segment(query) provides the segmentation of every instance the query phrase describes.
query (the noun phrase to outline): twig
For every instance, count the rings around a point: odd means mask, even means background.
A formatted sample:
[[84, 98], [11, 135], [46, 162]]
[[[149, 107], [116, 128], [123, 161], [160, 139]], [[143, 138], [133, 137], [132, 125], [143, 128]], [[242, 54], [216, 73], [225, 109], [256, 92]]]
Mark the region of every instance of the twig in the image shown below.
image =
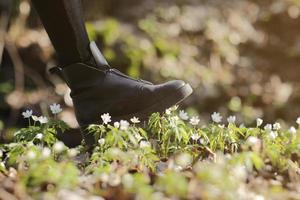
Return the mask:
[[7, 51], [11, 58], [13, 65], [15, 69], [15, 90], [18, 91], [23, 92], [24, 90], [24, 69], [22, 60], [15, 45], [14, 46], [14, 41], [13, 43], [8, 35], [7, 35], [5, 39], [5, 44]]
[[0, 18], [0, 64], [2, 63], [2, 59], [4, 50], [5, 38], [8, 26], [9, 20], [9, 11], [5, 11], [1, 13]]

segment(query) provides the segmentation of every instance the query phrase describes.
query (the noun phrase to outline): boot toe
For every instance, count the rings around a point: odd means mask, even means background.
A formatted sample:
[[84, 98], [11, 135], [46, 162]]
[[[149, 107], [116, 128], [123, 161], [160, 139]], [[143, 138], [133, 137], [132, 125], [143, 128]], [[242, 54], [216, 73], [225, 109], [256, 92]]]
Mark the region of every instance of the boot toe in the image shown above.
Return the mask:
[[180, 80], [172, 80], [160, 85], [158, 88], [159, 94], [160, 92], [160, 96], [164, 96], [173, 94], [176, 91], [180, 90], [180, 88], [182, 88], [187, 84], [184, 81]]
[[186, 84], [184, 81], [180, 80], [174, 80], [170, 81], [166, 83], [165, 82], [165, 86], [169, 87], [170, 90], [176, 90], [185, 86]]

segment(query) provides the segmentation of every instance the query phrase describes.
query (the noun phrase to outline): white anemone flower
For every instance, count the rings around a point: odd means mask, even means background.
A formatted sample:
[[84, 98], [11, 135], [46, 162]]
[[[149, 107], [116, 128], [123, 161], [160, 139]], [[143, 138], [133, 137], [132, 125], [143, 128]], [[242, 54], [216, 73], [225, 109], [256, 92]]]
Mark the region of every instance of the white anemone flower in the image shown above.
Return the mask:
[[272, 124], [267, 124], [264, 126], [264, 130], [268, 132], [271, 132], [272, 130]]
[[166, 115], [171, 115], [171, 108], [169, 108], [165, 110]]
[[300, 127], [300, 117], [298, 117], [296, 121], [296, 122]]
[[138, 133], [134, 133], [133, 136], [139, 141], [143, 139], [143, 137]]
[[277, 122], [273, 124], [273, 128], [274, 130], [278, 130], [282, 128], [281, 127], [280, 123]]
[[72, 148], [70, 149], [69, 149], [67, 153], [68, 153], [68, 156], [73, 157], [75, 157], [78, 153], [77, 149]]
[[134, 117], [130, 119], [131, 122], [135, 124], [140, 123], [140, 122], [139, 118], [135, 117]]
[[32, 119], [35, 121], [39, 121], [39, 117], [38, 117], [34, 115], [32, 115]]
[[33, 112], [32, 110], [27, 110], [24, 112], [22, 112], [23, 117], [26, 118], [30, 118], [32, 116]]
[[47, 158], [51, 155], [51, 151], [48, 147], [44, 147], [42, 151], [42, 156], [43, 158]]
[[150, 142], [145, 141], [141, 141], [139, 146], [141, 147], [139, 148], [144, 148], [151, 147], [151, 146]]
[[57, 153], [61, 153], [65, 148], [65, 146], [63, 142], [60, 141], [56, 142], [53, 146], [53, 150]]
[[211, 115], [211, 117], [213, 121], [213, 122], [218, 123], [220, 123], [222, 120], [222, 116], [219, 114], [221, 113], [215, 112]]
[[189, 123], [194, 126], [197, 126], [199, 124], [200, 120], [198, 116], [194, 116], [191, 118]]
[[222, 129], [226, 128], [225, 127], [225, 124], [219, 124], [218, 127]]
[[189, 118], [188, 114], [183, 110], [180, 110], [179, 113], [179, 117], [183, 120], [188, 120]]
[[0, 167], [5, 168], [5, 163], [4, 162], [0, 162]]
[[3, 155], [3, 152], [4, 151], [0, 150], [0, 159]]
[[296, 128], [293, 126], [291, 126], [288, 131], [293, 134], [296, 134], [297, 132]]
[[98, 142], [101, 146], [105, 144], [105, 140], [106, 139], [102, 138], [98, 140]]
[[120, 130], [126, 131], [127, 130], [129, 126], [129, 122], [125, 120], [121, 120], [120, 123]]
[[62, 110], [62, 109], [60, 104], [55, 103], [51, 105], [50, 104], [50, 109], [52, 113], [53, 114], [57, 114], [63, 111]]
[[111, 117], [109, 113], [104, 113], [106, 114], [102, 114], [101, 117], [102, 120], [104, 124], [109, 124], [107, 123], [111, 122]]
[[193, 133], [191, 136], [191, 139], [195, 141], [199, 139], [200, 137], [197, 133]]
[[256, 126], [258, 127], [262, 125], [263, 121], [261, 118], [257, 118], [256, 121]]
[[43, 116], [40, 116], [38, 119], [38, 120], [41, 124], [45, 124], [48, 123], [48, 118]]
[[42, 133], [38, 133], [35, 137], [40, 140], [43, 139], [43, 134]]
[[120, 127], [120, 123], [118, 122], [114, 122], [114, 127], [118, 129]]
[[176, 111], [178, 109], [178, 105], [175, 105], [170, 108], [171, 110], [172, 111]]
[[248, 137], [246, 142], [250, 145], [255, 145], [260, 141], [257, 137], [253, 136], [249, 136], [251, 137]]
[[269, 134], [270, 139], [274, 140], [278, 135], [279, 134], [275, 131], [271, 131]]
[[236, 116], [230, 116], [227, 118], [227, 122], [233, 124], [234, 124], [236, 120]]
[[26, 155], [27, 159], [32, 160], [36, 158], [36, 153], [34, 151], [30, 150], [31, 151], [28, 151]]

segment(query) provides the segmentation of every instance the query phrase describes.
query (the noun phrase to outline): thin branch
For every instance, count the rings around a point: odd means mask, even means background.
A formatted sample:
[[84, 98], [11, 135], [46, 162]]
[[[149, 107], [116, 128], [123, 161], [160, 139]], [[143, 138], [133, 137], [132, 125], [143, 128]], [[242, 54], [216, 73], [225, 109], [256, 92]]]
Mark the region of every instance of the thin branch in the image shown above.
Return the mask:
[[9, 20], [9, 12], [2, 12], [0, 16], [0, 64], [2, 63], [2, 59], [4, 50], [5, 38], [7, 31]]

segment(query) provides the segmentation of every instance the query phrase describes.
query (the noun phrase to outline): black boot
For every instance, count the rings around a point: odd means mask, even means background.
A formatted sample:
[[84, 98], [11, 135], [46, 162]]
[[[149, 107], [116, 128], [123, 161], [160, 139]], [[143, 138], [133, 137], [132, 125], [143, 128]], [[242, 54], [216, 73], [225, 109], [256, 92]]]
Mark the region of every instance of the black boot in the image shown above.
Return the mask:
[[140, 79], [136, 80], [126, 75], [115, 69], [109, 67], [108, 63], [104, 58], [94, 42], [93, 41], [90, 45], [91, 52], [94, 58], [95, 66], [89, 65], [82, 63], [75, 63], [71, 65], [60, 68], [56, 67], [49, 70], [55, 72], [62, 77], [71, 89], [71, 95], [73, 102], [77, 119], [81, 127], [85, 127], [90, 124], [95, 123], [99, 123], [101, 114], [108, 113], [112, 116], [112, 120], [115, 121], [123, 119], [129, 119], [135, 116], [145, 120], [152, 112], [160, 112], [180, 102], [191, 94], [193, 90], [189, 84], [179, 80], [174, 80], [163, 84], [155, 85], [149, 82]]

